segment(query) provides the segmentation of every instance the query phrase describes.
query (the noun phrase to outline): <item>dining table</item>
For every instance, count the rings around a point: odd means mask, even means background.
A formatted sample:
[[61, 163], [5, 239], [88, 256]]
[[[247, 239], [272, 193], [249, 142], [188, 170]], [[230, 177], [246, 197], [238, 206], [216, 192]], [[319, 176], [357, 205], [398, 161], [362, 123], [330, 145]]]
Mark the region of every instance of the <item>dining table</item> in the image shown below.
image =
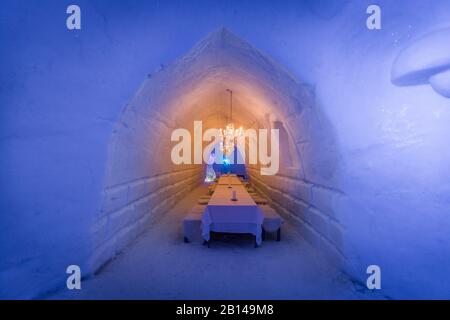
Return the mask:
[[217, 186], [207, 205], [202, 217], [202, 238], [209, 244], [211, 232], [226, 233], [247, 233], [255, 235], [255, 246], [261, 245], [262, 239], [262, 225], [264, 221], [264, 215], [262, 211], [247, 191], [245, 187], [237, 177], [221, 177]]
[[217, 183], [219, 185], [242, 185], [242, 183], [240, 179], [235, 175], [222, 175], [219, 179]]

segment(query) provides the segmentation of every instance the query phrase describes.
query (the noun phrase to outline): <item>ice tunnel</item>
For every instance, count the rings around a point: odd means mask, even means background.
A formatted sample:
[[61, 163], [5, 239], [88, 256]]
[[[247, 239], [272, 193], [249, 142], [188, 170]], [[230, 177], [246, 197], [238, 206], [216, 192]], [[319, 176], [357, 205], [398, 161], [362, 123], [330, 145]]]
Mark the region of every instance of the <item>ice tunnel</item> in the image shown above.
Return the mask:
[[[282, 132], [280, 144], [280, 160], [282, 164], [277, 176], [262, 176], [256, 164], [249, 168], [250, 179], [261, 192], [271, 198], [275, 206], [299, 225], [307, 238], [337, 261], [343, 258], [342, 230], [338, 220], [330, 210], [332, 198], [341, 194], [338, 189], [339, 171], [338, 154], [326, 123], [314, 108], [314, 92], [305, 84], [297, 80], [281, 66], [226, 29], [221, 29], [212, 33], [185, 56], [174, 64], [149, 77], [143, 84], [123, 112], [116, 126], [110, 143], [104, 196], [95, 229], [96, 248], [93, 259], [94, 269], [101, 265], [124, 247], [129, 239], [140, 233], [149, 221], [162, 214], [191, 188], [203, 180], [203, 165], [174, 165], [170, 159], [172, 131], [177, 128], [188, 128], [192, 133], [194, 121], [202, 121], [204, 129], [224, 127], [228, 113], [228, 94], [225, 89], [232, 88], [234, 95], [233, 118], [246, 128], [277, 128]], [[317, 196], [312, 200], [312, 191]]]
[[[368, 7], [373, 4], [370, 0], [275, 1], [190, 1], [77, 1], [82, 11], [82, 29], [68, 30], [65, 23], [66, 8], [57, 1], [38, 2], [5, 0], [0, 13], [0, 108], [0, 298], [75, 298], [66, 288], [67, 266], [78, 265], [82, 272], [84, 297], [91, 298], [92, 285], [98, 284], [100, 299], [104, 283], [117, 298], [133, 297], [135, 287], [142, 289], [140, 298], [174, 298], [180, 290], [188, 298], [323, 298], [329, 290], [338, 299], [363, 293], [356, 298], [449, 298], [450, 240], [450, 156], [449, 41], [450, 1], [380, 0], [381, 29], [367, 29]], [[277, 175], [262, 175], [258, 165], [246, 165], [250, 183], [285, 220], [287, 241], [269, 242], [257, 249], [226, 247], [225, 251], [184, 244], [179, 225], [186, 209], [203, 188], [205, 164], [173, 165], [171, 133], [181, 127], [194, 135], [194, 121], [202, 121], [203, 130], [224, 127], [229, 119], [230, 96], [228, 89], [233, 92], [233, 122], [247, 129], [278, 129], [280, 140], [280, 165]], [[377, 265], [381, 271], [381, 290], [367, 290], [368, 266]], [[206, 289], [200, 294], [186, 284], [200, 278]], [[209, 278], [210, 268], [226, 273], [228, 277]], [[342, 280], [346, 285], [344, 294], [331, 288]], [[206, 288], [209, 283], [228, 288], [223, 292]], [[271, 283], [263, 272], [281, 276]], [[248, 272], [244, 280], [234, 277]]]

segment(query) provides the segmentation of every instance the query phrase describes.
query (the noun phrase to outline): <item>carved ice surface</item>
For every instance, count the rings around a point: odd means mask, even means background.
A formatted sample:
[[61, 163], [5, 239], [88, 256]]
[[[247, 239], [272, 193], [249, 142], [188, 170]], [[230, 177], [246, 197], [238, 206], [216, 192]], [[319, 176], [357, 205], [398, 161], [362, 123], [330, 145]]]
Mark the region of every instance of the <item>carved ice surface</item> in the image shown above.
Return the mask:
[[[65, 289], [67, 265], [79, 264], [84, 278], [94, 269], [90, 261], [108, 262], [150, 224], [155, 226], [151, 246], [144, 246], [146, 266], [124, 254], [129, 267], [112, 276], [129, 289], [122, 292], [112, 283], [105, 292], [115, 292], [125, 298], [145, 276], [149, 284], [141, 294], [165, 291], [170, 294], [197, 292], [196, 283], [213, 256], [227, 257], [228, 248], [205, 255], [202, 247], [184, 246], [176, 229], [185, 211], [167, 211], [189, 189], [204, 178], [204, 167], [176, 170], [170, 161], [170, 134], [174, 128], [191, 128], [194, 120], [204, 120], [205, 128], [223, 127], [229, 108], [229, 96], [224, 88], [234, 89], [233, 117], [247, 128], [280, 127], [280, 151], [288, 155], [277, 176], [259, 176], [257, 167], [247, 168], [255, 186], [276, 203], [278, 212], [291, 218], [287, 224], [305, 240], [288, 242], [289, 250], [282, 250], [274, 243], [248, 254], [260, 256], [273, 255], [276, 265], [253, 264], [257, 270], [287, 270], [285, 279], [315, 265], [304, 253], [303, 244], [329, 261], [346, 256], [342, 269], [357, 283], [365, 283], [367, 265], [376, 264], [382, 268], [382, 294], [394, 298], [449, 298], [450, 242], [450, 147], [450, 101], [432, 91], [448, 96], [450, 0], [377, 0], [382, 12], [382, 30], [368, 30], [366, 24], [368, 0], [224, 1], [131, 1], [80, 1], [83, 29], [73, 33], [65, 27], [65, 7], [56, 1], [29, 1], [3, 0], [0, 12], [0, 95], [1, 103], [0, 166], [0, 298], [34, 298], [50, 290]], [[313, 297], [309, 288], [326, 293], [313, 276], [291, 284], [292, 291], [277, 290], [288, 298]], [[241, 282], [242, 286], [261, 295], [275, 294], [274, 281]], [[158, 274], [150, 267], [156, 259], [165, 260], [170, 251], [179, 268]], [[251, 260], [238, 254], [233, 257], [240, 263], [232, 264], [230, 258], [222, 267], [248, 267]], [[181, 287], [167, 286], [179, 274], [187, 280]], [[169, 219], [166, 230], [153, 220], [161, 216]], [[223, 25], [237, 35], [224, 30], [205, 36]], [[234, 280], [222, 277], [219, 284]], [[399, 87], [392, 84], [426, 86]]]
[[438, 73], [430, 77], [429, 82], [433, 89], [440, 94], [445, 97], [450, 98], [450, 69], [447, 70], [443, 72], [439, 73]]
[[440, 73], [450, 69], [450, 28], [427, 34], [414, 42], [403, 50], [397, 57], [392, 67], [391, 80], [395, 85], [404, 86], [426, 84], [430, 83], [435, 91], [444, 96], [449, 97], [448, 72], [441, 76], [437, 75]]

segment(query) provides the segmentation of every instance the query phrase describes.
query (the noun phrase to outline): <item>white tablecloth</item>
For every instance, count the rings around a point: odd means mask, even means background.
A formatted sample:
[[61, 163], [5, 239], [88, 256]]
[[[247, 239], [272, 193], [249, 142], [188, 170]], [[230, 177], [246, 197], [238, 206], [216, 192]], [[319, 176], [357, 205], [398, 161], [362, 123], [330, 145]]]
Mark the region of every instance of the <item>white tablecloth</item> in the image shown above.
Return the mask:
[[[264, 216], [261, 210], [256, 204], [246, 190], [242, 185], [234, 185], [230, 188], [226, 185], [218, 185], [206, 208], [202, 218], [202, 236], [206, 241], [210, 241], [210, 232], [249, 233], [255, 235], [257, 244], [260, 245], [262, 240], [262, 224], [264, 220]], [[233, 190], [236, 191], [238, 201], [231, 201]]]

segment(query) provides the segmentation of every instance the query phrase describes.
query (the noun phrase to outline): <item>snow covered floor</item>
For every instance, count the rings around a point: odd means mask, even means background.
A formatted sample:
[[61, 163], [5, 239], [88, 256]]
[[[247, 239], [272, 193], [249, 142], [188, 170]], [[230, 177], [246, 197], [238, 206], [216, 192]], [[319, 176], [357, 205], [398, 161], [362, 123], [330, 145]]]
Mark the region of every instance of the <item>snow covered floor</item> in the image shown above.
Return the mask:
[[148, 230], [121, 254], [108, 264], [96, 275], [82, 282], [82, 289], [77, 291], [62, 290], [48, 297], [52, 299], [307, 299], [311, 298], [352, 299], [366, 298], [363, 293], [356, 291], [352, 283], [341, 274], [327, 265], [318, 253], [313, 250], [287, 222], [283, 227], [282, 242], [266, 240], [260, 248], [255, 249], [251, 239], [238, 239], [215, 241], [209, 249], [198, 242], [186, 244], [182, 241], [181, 221], [184, 214], [195, 202], [198, 197], [206, 193], [206, 187], [202, 186], [192, 191], [166, 215]]

